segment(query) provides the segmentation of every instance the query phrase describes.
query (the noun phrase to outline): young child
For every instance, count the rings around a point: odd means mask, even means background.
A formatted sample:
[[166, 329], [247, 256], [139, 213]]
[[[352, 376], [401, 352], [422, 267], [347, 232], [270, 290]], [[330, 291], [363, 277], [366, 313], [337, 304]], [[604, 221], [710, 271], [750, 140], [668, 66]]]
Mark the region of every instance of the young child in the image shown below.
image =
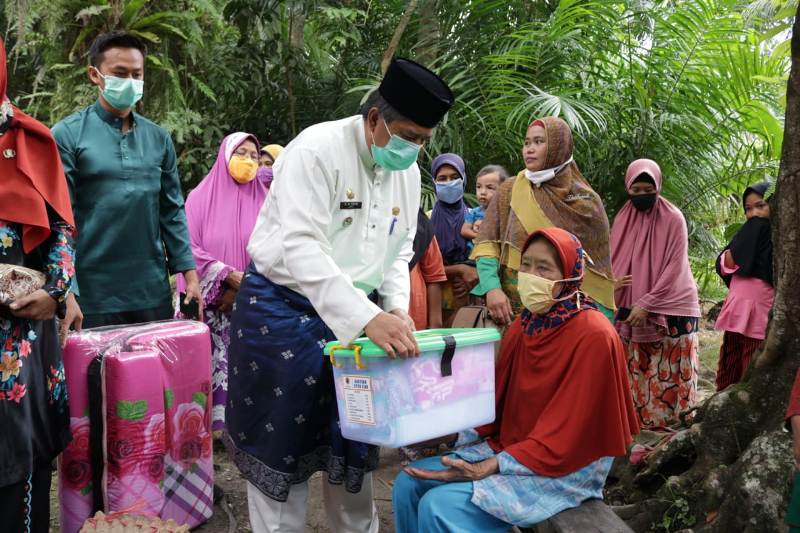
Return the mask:
[[465, 216], [465, 221], [461, 229], [461, 236], [471, 241], [478, 236], [480, 226], [485, 216], [485, 211], [499, 187], [508, 177], [508, 173], [505, 168], [499, 165], [487, 165], [480, 170], [477, 175], [476, 194], [479, 204], [478, 206], [469, 210]]
[[739, 382], [745, 374], [753, 355], [761, 345], [765, 337], [769, 313], [774, 300], [774, 293], [772, 273], [772, 248], [770, 227], [769, 182], [762, 182], [745, 189], [742, 199], [747, 220], [717, 260], [717, 271], [730, 289], [716, 323], [716, 329], [725, 332], [717, 371], [716, 386], [718, 391]]

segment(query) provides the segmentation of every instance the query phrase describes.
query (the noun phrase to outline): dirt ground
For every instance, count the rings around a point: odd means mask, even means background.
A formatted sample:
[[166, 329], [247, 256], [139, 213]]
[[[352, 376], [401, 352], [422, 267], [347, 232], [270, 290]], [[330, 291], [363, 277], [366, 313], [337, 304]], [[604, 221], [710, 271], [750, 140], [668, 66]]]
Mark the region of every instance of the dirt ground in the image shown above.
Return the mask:
[[[210, 522], [193, 531], [207, 533], [234, 533], [251, 531], [248, 519], [246, 489], [238, 471], [225, 454], [218, 454], [215, 463], [215, 474], [218, 482], [225, 492], [225, 499], [214, 507], [214, 516]], [[378, 471], [373, 474], [373, 491], [379, 515], [381, 532], [394, 532], [391, 499], [392, 483], [400, 467], [400, 461], [397, 450], [383, 449], [381, 456], [381, 465]], [[310, 481], [307, 532], [321, 533], [330, 531], [326, 525], [326, 517], [321, 497], [321, 476], [317, 474]]]
[[[245, 483], [226, 454], [215, 449], [215, 479], [226, 495], [214, 508], [214, 515], [210, 522], [193, 530], [204, 533], [242, 533], [251, 531], [249, 524]], [[393, 481], [400, 467], [400, 460], [397, 449], [382, 449], [381, 454], [381, 467], [373, 474], [374, 486], [374, 494], [381, 524], [380, 530], [385, 533], [394, 533], [391, 493]], [[721, 342], [721, 334], [712, 330], [703, 330], [700, 335], [700, 367], [699, 378], [700, 400], [713, 393], [717, 359]], [[307, 532], [320, 533], [331, 531], [326, 527], [326, 518], [321, 499], [321, 478], [319, 474], [311, 478], [307, 522]], [[51, 495], [51, 533], [60, 532], [58, 521], [58, 498], [56, 488], [55, 475]]]

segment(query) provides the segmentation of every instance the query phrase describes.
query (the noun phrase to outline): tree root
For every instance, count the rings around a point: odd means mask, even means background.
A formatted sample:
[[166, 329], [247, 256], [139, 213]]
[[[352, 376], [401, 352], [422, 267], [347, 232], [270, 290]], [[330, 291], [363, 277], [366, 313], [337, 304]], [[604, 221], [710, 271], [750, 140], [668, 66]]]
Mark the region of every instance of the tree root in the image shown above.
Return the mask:
[[[606, 499], [634, 531], [678, 531], [689, 527], [694, 533], [711, 533], [735, 531], [758, 532], [784, 531], [782, 524], [793, 470], [790, 438], [775, 422], [775, 416], [765, 418], [761, 401], [756, 402], [746, 384], [733, 387], [710, 398], [699, 409], [693, 425], [684, 429], [648, 457], [644, 465], [632, 466], [626, 458], [619, 458], [612, 469], [606, 489]], [[763, 428], [760, 433], [753, 435], [759, 426]]]

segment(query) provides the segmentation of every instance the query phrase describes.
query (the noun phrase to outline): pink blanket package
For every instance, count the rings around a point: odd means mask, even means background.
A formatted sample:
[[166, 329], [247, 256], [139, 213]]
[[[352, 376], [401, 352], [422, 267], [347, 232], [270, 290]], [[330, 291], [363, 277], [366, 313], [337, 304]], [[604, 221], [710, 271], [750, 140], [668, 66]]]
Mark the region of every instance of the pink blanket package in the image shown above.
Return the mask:
[[208, 327], [201, 323], [175, 320], [142, 325], [87, 330], [69, 337], [63, 356], [69, 396], [70, 422], [73, 439], [59, 460], [59, 490], [62, 532], [77, 533], [87, 519], [97, 511], [127, 511], [158, 517], [194, 527], [207, 521], [213, 513], [213, 465], [210, 420], [211, 343]]

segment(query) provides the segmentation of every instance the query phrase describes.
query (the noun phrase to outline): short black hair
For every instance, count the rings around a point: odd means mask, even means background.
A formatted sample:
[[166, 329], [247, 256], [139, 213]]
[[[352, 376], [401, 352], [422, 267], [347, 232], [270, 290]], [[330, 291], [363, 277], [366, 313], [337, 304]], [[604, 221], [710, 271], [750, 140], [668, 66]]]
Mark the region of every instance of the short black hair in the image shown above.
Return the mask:
[[133, 48], [139, 50], [145, 57], [147, 52], [146, 45], [139, 37], [123, 31], [114, 31], [102, 34], [95, 39], [90, 48], [89, 53], [90, 64], [95, 67], [99, 67], [103, 60], [103, 55], [105, 51], [111, 48]]
[[362, 117], [366, 120], [369, 112], [371, 108], [376, 107], [387, 124], [398, 120], [409, 120], [400, 113], [392, 106], [384, 98], [376, 88], [368, 96], [361, 108]]

